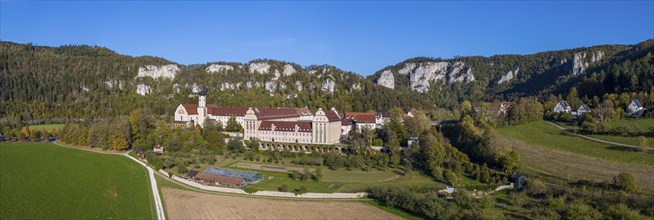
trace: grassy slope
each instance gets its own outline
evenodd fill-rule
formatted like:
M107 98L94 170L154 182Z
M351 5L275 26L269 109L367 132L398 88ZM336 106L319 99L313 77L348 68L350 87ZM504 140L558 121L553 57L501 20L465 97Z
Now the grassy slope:
M537 122L514 126L506 126L499 129L502 134L525 142L529 144L566 151L587 156L625 163L652 166L654 167L653 155L650 153L637 152L627 149L606 144L599 143L564 134L559 130L545 121Z
M622 119L612 123L611 126L615 128L619 126L630 127L638 127L645 131L649 131L654 125L654 118L649 118L645 119ZM592 134L588 136L608 141L625 144L638 146L639 142L638 141L637 136L632 136L608 135L602 135ZM553 122L570 130L578 130L578 127L572 126L571 123L557 122ZM646 137L650 146L650 147L654 146L654 136Z
M106 155L84 151L59 147L55 145L35 143L37 144L0 144L0 193L0 219L24 218L41 219L89 219L94 218L135 219L151 219L155 217L151 192L146 170L142 167L122 156L114 155Z

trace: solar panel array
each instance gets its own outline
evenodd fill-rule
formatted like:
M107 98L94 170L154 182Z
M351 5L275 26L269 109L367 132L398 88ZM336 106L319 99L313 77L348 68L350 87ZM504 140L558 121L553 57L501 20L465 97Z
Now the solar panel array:
M259 173L255 172L243 171L224 168L212 168L214 167L205 169L204 173L214 174L216 175L232 177L241 178L245 180L248 184L256 183L262 180L263 180L263 176Z

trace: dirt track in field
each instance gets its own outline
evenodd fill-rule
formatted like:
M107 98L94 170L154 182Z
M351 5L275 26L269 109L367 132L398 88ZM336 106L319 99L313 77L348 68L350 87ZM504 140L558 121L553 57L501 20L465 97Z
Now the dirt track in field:
M332 202L310 201L277 200L271 199L251 198L232 196L201 193L183 190L167 188L162 188L165 206L169 219L402 219L392 214L372 206L359 202Z
M613 177L622 172L630 172L637 176L639 183L640 181L641 188L650 191L654 191L654 168L615 162L559 150L533 146L517 140L504 137L501 137L500 140L502 144L511 146L520 153L521 161L524 165L549 173L569 179L574 180L584 179L589 180L599 180L607 182L611 182Z

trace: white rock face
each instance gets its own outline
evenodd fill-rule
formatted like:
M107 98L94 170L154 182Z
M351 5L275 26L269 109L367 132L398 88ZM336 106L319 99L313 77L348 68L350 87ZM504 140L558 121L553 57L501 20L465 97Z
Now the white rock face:
M281 76L281 73L277 70L275 68L274 77L273 76L272 80L276 80L280 78L279 77Z
M248 69L250 73L255 73L266 74L269 72L269 68L271 67L268 63L264 62L258 62L256 63L252 63L249 65L249 69Z
M385 70L382 74L378 80L377 78L377 84L392 89L394 89L395 83L394 77L392 72L389 70Z
M87 87L88 86L83 85L79 87L82 89L80 90L87 92L91 90Z
M289 76L295 74L297 72L295 68L290 64L286 64L284 67L283 74L285 76Z
M474 75L472 75L472 71L471 68L468 68L465 72L460 74L458 73L450 75L450 83L459 82L471 82L475 80Z
M223 84L222 82L220 89L221 91L228 90L232 90L237 89L240 85L240 83L233 84L231 83L224 82Z
M296 81L295 84L298 91L303 91L303 87L301 82L300 81Z
M361 90L362 88L361 89L361 84L360 83L356 83L358 84L354 84L352 87L352 90Z
M138 84L137 86L136 93L140 95L145 95L151 93L152 91L151 87L144 84Z
M444 80L447 73L447 68L450 64L446 62L429 62L427 63L422 63L415 69L409 75L411 87L414 91L417 91L423 93L429 91L430 82L440 80Z
M266 82L265 85L265 89L270 93L272 93L277 90L277 83L275 82L269 81L271 82Z
M404 67L398 71L400 74L405 75L409 74L412 71L416 68L416 63L407 63L406 62L405 67Z
M503 75L497 83L497 84L501 84L508 81L512 79L516 76L517 76L518 72L519 72L519 68L518 68L514 71L510 71Z
M206 72L209 73L218 73L222 71L226 72L234 69L235 68L229 65L213 64L206 68Z
M459 61L452 63L442 61L440 62L408 63L401 69L398 72L403 75L409 75L410 85L413 90L423 93L429 91L431 82L442 81L446 83L450 83L461 82L466 83L474 81L475 79L471 68L465 66L463 62ZM378 80L377 84L383 85L387 87L388 83L390 77L382 77L387 72L382 72L382 76L380 79L385 78L385 80Z
M314 74L318 72L315 70L311 70L307 73L312 74Z
M122 89L124 85L124 83L123 83L119 80L108 80L110 81L107 81L106 80L105 85L106 83L109 88L119 87L117 88Z
M140 77L150 77L154 79L161 78L170 79L174 79L175 76L179 70L178 66L173 64L169 64L169 65L158 66L152 65L147 65L143 67L139 67L137 78Z
M199 93L201 89L200 86L198 86L195 82L194 84L190 86L190 87L192 91L192 93Z
M592 55L590 63L586 62L586 58L587 54L586 52L581 52L575 53L573 59L572 58L573 64L573 75L583 74L588 67L592 64L598 62L603 58L604 54L604 52L600 51L596 51L591 54Z
M322 91L327 91L331 93L333 93L335 90L335 82L331 79L327 79L323 82L322 87Z

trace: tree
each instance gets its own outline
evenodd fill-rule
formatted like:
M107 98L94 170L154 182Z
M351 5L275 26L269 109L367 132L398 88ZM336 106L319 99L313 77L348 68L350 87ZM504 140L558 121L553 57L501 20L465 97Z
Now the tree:
M24 138L25 137L30 137L30 131L28 127L22 127L21 132Z
M407 117L405 121L407 128L410 133L419 135L430 130L431 128L431 123L430 119L426 116L424 112L418 110L414 116L415 117Z
M237 132L241 131L242 128L240 124L239 123L238 124L234 115L231 115L229 119L228 120L227 124L225 128L225 131L232 132Z
M458 178L456 174L456 173L453 172L449 170L445 170L444 174L445 178L448 182L448 183L454 187L456 186L458 182Z
M127 138L123 132L119 130L115 129L112 129L111 134L111 149L116 150L127 150L129 146L128 143Z
M40 132L36 129L32 129L30 132L30 136L29 136L31 141L36 142L39 136Z
M630 192L636 192L640 190L640 187L638 183L634 174L630 173L623 172L614 177L613 179L616 186L621 189Z
M242 141L235 138L232 138L228 141L227 146L230 152L235 153L241 153L245 152L245 148L243 145Z
M573 110L579 108L580 105L579 100L579 96L578 91L576 87L572 87L569 91L567 97L566 95L566 100Z
M251 140L248 144L248 149L249 147L252 151L257 152L258 152L260 147L260 142L256 139Z
M461 116L470 115L472 115L473 111L472 105L470 101L466 100L464 100L461 104Z

